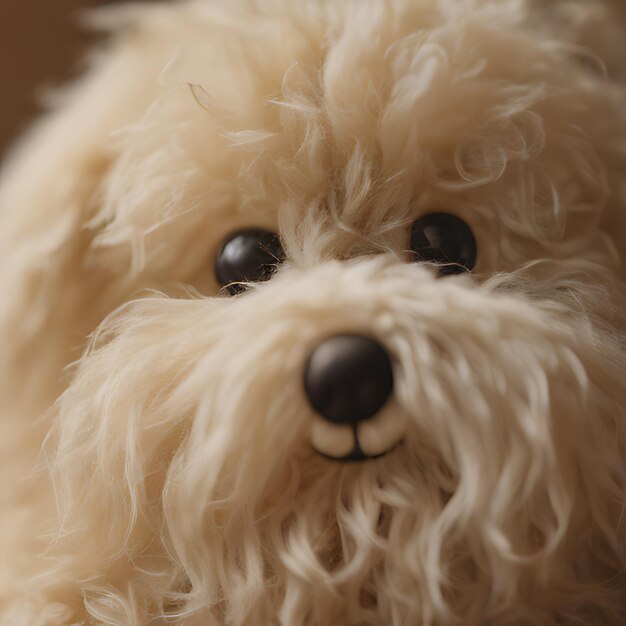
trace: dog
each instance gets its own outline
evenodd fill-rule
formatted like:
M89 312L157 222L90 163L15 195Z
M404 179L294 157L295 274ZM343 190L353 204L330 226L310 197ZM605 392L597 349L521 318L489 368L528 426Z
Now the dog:
M626 280L626 13L621 2L504 0L187 0L116 7L93 15L92 24L110 33L81 79L65 89L5 163L0 184L1 374L0 623L15 626L105 625L354 626L615 626L626 623Z

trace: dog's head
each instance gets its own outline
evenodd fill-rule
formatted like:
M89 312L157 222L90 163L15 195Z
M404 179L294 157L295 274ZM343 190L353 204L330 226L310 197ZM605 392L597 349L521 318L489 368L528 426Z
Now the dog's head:
M87 610L106 623L139 623L163 613L186 616L188 624L555 624L574 615L617 616L619 576L623 574L624 424L623 284L618 251L624 240L624 97L594 56L555 36L564 18L592 19L564 4L558 18L521 2L396 2L239 2L235 8L200 1L129 12L118 43L47 128L49 163L39 163L51 182L65 165L69 182L53 199L57 240L28 240L51 261L42 267L24 252L23 266L43 274L56 289L40 306L27 338L54 342L62 363L74 329L98 330L58 405L51 465L62 521L55 543L62 575L80 581ZM32 308L37 282L32 279L19 307ZM25 234L42 230L37 218L19 226ZM154 292L133 298L145 286Z

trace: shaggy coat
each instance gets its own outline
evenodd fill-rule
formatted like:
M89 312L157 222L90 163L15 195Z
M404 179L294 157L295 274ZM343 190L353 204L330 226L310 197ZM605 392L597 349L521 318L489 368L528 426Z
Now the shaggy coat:
M120 7L94 15L93 23L111 33L82 78L63 91L3 166L0 193L0 621L3 626L148 626L619 626L626 623L626 267L626 10L621 0L192 0ZM392 400L359 433L365 450L382 457L347 464L316 453L345 444L345 428L324 422L306 401L302 380L307 356L326 336L347 332L374 336L392 355L395 382ZM235 230L256 227L278 233L286 256L273 277L232 298L220 290L213 267L223 243ZM474 233L479 256L471 273L440 278L433 264L416 262L409 248L411 224L435 210L461 217Z

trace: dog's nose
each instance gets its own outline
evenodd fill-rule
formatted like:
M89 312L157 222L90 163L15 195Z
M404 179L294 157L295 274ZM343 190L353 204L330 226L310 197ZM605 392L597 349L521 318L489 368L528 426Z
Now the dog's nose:
M305 391L313 408L323 417L330 422L344 424L355 424L372 417L380 410L392 393L393 387L393 372L390 358L384 347L376 341L366 336L343 334L330 337L321 343L311 354L306 365L304 379Z

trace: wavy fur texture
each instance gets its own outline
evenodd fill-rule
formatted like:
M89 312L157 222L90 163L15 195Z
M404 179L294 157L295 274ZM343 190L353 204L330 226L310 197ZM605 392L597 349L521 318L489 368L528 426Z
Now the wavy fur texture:
M186 626L617 626L626 622L626 286L623 276L626 245L626 17L622 2L513 0L194 0L111 9L92 15L92 24L112 33L81 79L64 91L4 165L0 182L0 420L0 623L13 626L178 624ZM382 458L349 464L324 459L309 442L316 418L301 383L307 355L323 338L345 331L375 336L394 358L395 387L388 414L407 425L403 442ZM273 278L232 299L220 293L213 269L217 252L228 233L250 226L278 231L288 258ZM478 241L478 262L472 274L439 279L433 266L411 262L408 237L413 220L433 210L455 213L469 223Z

